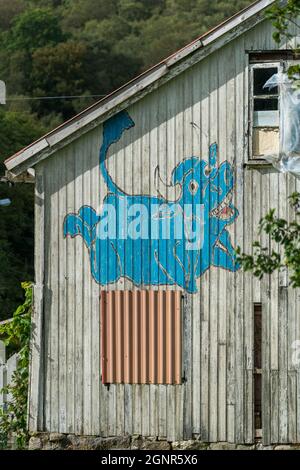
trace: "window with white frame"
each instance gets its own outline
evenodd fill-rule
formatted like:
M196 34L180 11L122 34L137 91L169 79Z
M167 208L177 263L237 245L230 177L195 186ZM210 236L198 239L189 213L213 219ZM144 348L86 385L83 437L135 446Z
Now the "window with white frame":
M257 52L253 51L249 52L250 72L250 98L249 133L250 137L249 148L249 157L253 159L264 159L267 155L275 157L279 156L279 148L281 143L280 152L292 156L296 155L299 156L300 150L300 141L299 134L300 118L299 107L300 95L299 90L292 85L287 87L284 77L291 65L300 65L299 54L290 50ZM273 87L266 87L265 84L273 75L278 73L281 75L278 78L281 84L280 88L285 90L284 96L280 96L280 89L273 85Z
M280 104L278 87L270 89L264 87L265 83L282 68L281 62L274 62L272 63L261 63L251 64L250 69L250 124L250 158L257 159L262 158L266 155L278 154L279 150L279 112Z

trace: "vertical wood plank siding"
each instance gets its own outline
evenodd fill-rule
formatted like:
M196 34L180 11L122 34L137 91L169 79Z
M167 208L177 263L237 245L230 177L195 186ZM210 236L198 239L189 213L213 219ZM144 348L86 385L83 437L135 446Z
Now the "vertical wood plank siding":
M299 292L291 290L277 274L266 276L261 283L248 274L211 267L197 280L198 294L184 294L182 313L183 328L182 373L184 381L179 385L128 383L111 384L108 388L100 381L105 371L100 360L102 350L111 345L100 326L100 287L91 277L89 255L81 237L63 238L64 215L79 209L83 205L90 205L99 211L108 190L99 172L99 152L103 128L99 126L39 164L36 172L44 183L37 188L36 259L35 334L32 345L32 357L30 414L29 429L90 435L113 436L133 433L175 440L196 436L205 441L254 442L253 403L253 307L254 303L262 303L263 350L262 355L262 417L264 442L294 442L300 439L300 370L292 361L292 342L300 337ZM169 183L172 170L182 159L194 155L207 161L209 145L216 141L219 145L218 164L226 160L234 165L236 181L232 202L239 212L238 218L228 228L233 246L249 252L253 241L264 236L257 233L258 220L271 208L277 208L281 217L292 216L285 197L298 187L293 177L272 172L249 171L243 167L248 157L248 55L245 51L275 49L270 23L263 22L212 54L127 109L136 125L110 148L107 163L109 173L118 186L129 194L155 194L154 169L159 165L162 179ZM115 367L116 380L122 381L122 374L129 376L131 367L129 356L138 363L134 371L147 369L145 354L140 355L138 342L129 343L127 310L123 317L115 316L117 331L125 329L122 347L126 357L123 367ZM130 280L122 278L104 288L109 291L164 290L180 290L177 286L136 287ZM145 317L135 310L135 323L145 335ZM154 353L149 361L149 375L154 376L157 362ZM119 365L122 352L118 345L110 354ZM149 348L156 342L155 325L150 325ZM116 295L116 302L129 302L129 297ZM172 187L166 187L166 198L173 199ZM154 297L149 296L149 309L154 309ZM167 325L158 323L162 335ZM131 263L142 263L142 259L136 258ZM132 380L139 383L141 377L135 376Z
M181 384L181 345L182 341L181 334L181 291L119 291L101 291L101 323L102 345L101 355L102 365L102 383L108 383L173 384Z

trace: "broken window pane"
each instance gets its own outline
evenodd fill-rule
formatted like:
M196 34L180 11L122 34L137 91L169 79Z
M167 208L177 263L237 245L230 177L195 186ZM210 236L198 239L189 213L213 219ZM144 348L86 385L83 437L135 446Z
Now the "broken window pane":
M258 127L253 129L253 156L261 158L267 155L274 154L278 154L279 150L279 129L277 128L264 127L262 128Z
M261 99L255 98L254 101L254 111L271 111L278 110L278 98L273 98Z
M278 70L277 67L271 67L269 68L254 68L254 72L253 70L254 76L254 96L265 95L274 95L278 94L278 87L272 89L272 90L264 88L263 88L268 79L279 71Z

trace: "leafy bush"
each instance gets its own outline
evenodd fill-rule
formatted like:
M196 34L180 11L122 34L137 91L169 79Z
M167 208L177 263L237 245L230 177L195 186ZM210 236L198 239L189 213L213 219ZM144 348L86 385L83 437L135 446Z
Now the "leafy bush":
M259 231L268 235L269 239L276 243L281 249L280 252L273 250L270 252L269 248L263 246L257 241L253 243L253 254L249 254L241 253L240 247L237 250L237 260L243 267L245 271L251 271L258 279L262 279L263 275L272 273L283 268L288 268L290 279L290 283L293 288L300 287L300 225L299 221L300 213L300 193L293 193L289 198L291 206L295 211L295 219L290 222L284 219L277 217L274 209L270 210L261 220L259 224Z
M29 352L32 306L32 283L25 282L21 284L25 292L25 302L17 308L13 315L12 321L4 325L0 326L0 335L7 346L18 352L18 363L17 368L13 376L13 382L2 390L2 392L11 394L12 400L7 405L6 409L0 411L0 446L5 447L7 443L7 439L10 433L14 433L17 439L18 448L25 448L28 439L27 426L27 403L28 389L29 367Z

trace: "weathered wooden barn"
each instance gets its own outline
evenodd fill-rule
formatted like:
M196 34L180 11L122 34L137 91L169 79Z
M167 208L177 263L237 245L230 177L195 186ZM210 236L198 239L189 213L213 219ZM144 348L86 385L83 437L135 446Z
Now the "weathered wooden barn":
M268 78L294 60L292 49L297 44L297 26L290 24L291 38L279 46L272 39L273 27L265 17L265 10L273 1L260 0L160 63L6 161L7 170L12 179L35 179L35 305L33 323L29 403L29 430L107 437L112 436L139 435L174 441L196 438L206 442L252 443L261 436L264 444L300 442L300 369L295 357L295 340L300 339L299 292L288 287L287 273L266 276L261 282L240 270L235 258L235 247L251 253L252 241L264 236L257 233L258 221L272 207L282 216L293 216L286 197L300 185L293 176L276 172L264 161L264 155L278 151L280 97L277 90L265 91L262 86ZM197 204L201 206L201 245L188 247L190 230L197 218L193 211ZM114 221L119 224L115 232L102 224L108 212L106 204L118 211ZM174 229L178 216L184 226L183 237L175 238ZM127 223L134 224L135 235L127 239L122 231ZM170 236L163 238L160 224L168 219ZM156 222L159 228L157 237L147 237ZM150 214L134 205L159 208ZM128 210L124 217L119 214L123 202ZM185 204L193 208L189 216L185 211Z

